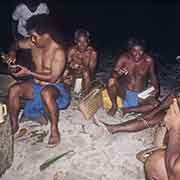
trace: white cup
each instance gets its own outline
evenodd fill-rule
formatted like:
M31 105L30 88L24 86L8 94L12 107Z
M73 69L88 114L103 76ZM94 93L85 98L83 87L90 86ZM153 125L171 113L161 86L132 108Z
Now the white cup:
M81 92L82 88L82 78L76 78L74 88L74 92L78 94L79 93Z
M7 114L7 106L4 104L0 104L0 123L3 123L5 121L4 116L8 115Z

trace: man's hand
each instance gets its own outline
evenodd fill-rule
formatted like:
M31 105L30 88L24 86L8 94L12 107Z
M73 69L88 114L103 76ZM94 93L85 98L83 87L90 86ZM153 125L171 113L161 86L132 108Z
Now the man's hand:
M180 111L177 101L178 100L174 98L173 101L173 103L171 104L169 109L168 110L164 119L165 124L168 130L173 129L180 129Z
M22 77L26 76L31 75L31 71L27 68L23 66L19 65L16 66L21 69L16 73L12 73L13 76L18 77Z
M128 74L128 70L124 68L120 68L118 71L118 75L121 75L119 76L123 75L127 75Z
M152 96L157 98L159 95L159 91L160 90L157 89L153 90L150 94L151 98Z
M7 54L1 53L1 57L5 60L7 64L12 65L10 64L15 64L16 60L16 52L15 51L11 51Z
M71 67L69 68L76 70L80 72L87 71L88 71L88 67L84 66L86 65L75 63L76 62L71 62L69 66Z

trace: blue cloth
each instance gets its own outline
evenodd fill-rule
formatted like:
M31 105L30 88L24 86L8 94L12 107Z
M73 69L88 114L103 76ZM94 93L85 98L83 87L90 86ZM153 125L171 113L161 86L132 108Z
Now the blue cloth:
M123 102L123 107L127 108L130 107L134 107L138 105L138 94L139 92L132 91L128 90L126 90L126 94L125 98Z
M45 113L44 108L45 107L43 101L41 97L41 93L42 89L46 86L40 85L36 83L32 80L33 87L33 91L34 95L33 99L29 100L28 99L25 103L24 114L26 117L33 118L37 118L41 116ZM59 108L59 109L63 109L67 108L70 103L70 96L69 92L65 89L64 83L60 83L56 84L50 84L55 87L59 90L60 94L56 101Z

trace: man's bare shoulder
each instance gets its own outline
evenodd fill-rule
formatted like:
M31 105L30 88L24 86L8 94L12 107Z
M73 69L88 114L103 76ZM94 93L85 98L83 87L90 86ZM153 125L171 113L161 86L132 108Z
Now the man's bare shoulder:
M67 52L69 53L67 54L75 54L77 52L77 48L74 46L73 46L69 48Z
M90 45L87 49L87 51L91 52L92 53L96 53L96 50L91 46Z
M130 59L130 57L129 53L123 52L125 53L120 54L118 58L118 61L126 61Z
M144 60L149 64L153 64L154 63L154 59L149 55L145 54L144 56Z
M55 59L58 61L62 61L63 58L65 61L65 52L64 48L60 47L58 49L57 47L54 53L55 55Z

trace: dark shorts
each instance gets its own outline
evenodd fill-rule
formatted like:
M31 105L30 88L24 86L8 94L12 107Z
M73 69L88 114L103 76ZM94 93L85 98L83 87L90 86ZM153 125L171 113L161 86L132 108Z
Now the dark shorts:
M33 81L32 80L33 84L34 96L32 100L27 100L25 103L24 114L26 117L33 118L37 118L45 114L45 109L44 111L45 106L41 97L41 93L42 89L46 86L40 85L38 84ZM70 96L69 92L66 88L64 84L65 83L60 83L56 84L50 84L55 87L59 90L60 94L56 101L57 105L58 105L59 109L66 109L70 103Z

